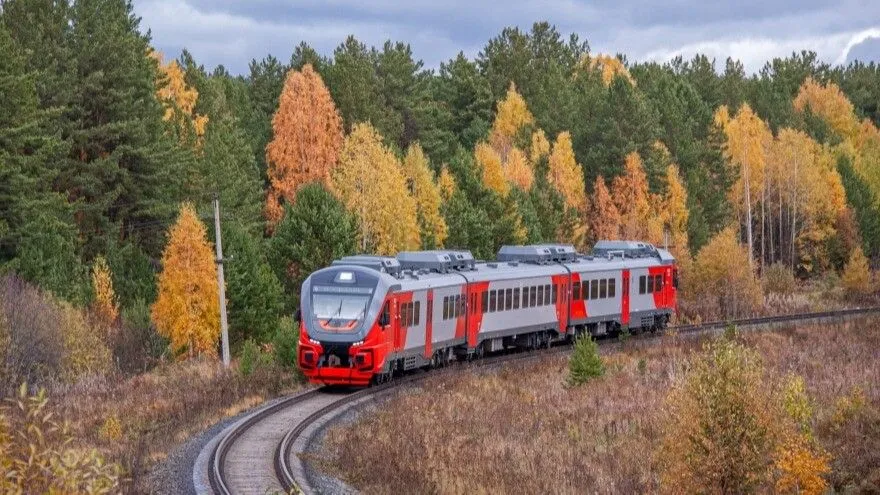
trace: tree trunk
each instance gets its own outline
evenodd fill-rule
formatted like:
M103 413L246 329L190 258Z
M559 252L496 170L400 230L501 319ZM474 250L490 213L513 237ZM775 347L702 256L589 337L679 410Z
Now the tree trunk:
M750 194L750 185L748 168L747 165L744 169L743 179L744 181L744 194L746 205L746 218L747 240L749 255L749 260L750 268L754 269L753 256L754 250L753 245L752 216Z

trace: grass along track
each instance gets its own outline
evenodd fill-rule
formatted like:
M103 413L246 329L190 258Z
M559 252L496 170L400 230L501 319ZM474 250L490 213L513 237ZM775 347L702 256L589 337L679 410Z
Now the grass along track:
M212 448L208 470L211 492L219 494L289 492L316 493L299 454L307 448L318 426L338 417L344 412L393 389L442 373L452 373L477 366L493 366L521 360L527 360L567 351L569 346L560 346L540 351L498 355L472 362L460 363L435 372L410 374L386 384L352 392L336 389L314 389L294 395L257 410L243 418L222 433ZM880 306L811 313L752 318L670 327L675 333L696 335L719 331L732 324L744 330L768 330L800 322L822 323L839 322L872 314L880 314Z

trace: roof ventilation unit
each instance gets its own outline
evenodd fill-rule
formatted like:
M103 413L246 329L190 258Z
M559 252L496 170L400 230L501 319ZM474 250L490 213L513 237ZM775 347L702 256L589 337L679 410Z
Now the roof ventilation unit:
M439 273L447 273L454 270L472 270L475 266L475 261L470 251L432 250L414 251L402 252L398 254L397 259L404 269L433 271Z
M577 254L572 245L557 245L545 244L543 245L534 245L518 246L510 245L502 246L498 253L497 257L498 261L514 261L526 263L546 264L555 262L570 261L577 259Z
M613 241L609 240L601 240L596 242L593 249L592 254L598 257L608 257L609 259L617 255L623 257L636 258L653 257L658 256L657 249L651 244L638 241L633 241L617 240Z
M351 265L359 266L390 274L397 278L401 273L402 268L398 260L392 257L368 255L354 255L352 256L346 256L338 260L332 262L332 266Z

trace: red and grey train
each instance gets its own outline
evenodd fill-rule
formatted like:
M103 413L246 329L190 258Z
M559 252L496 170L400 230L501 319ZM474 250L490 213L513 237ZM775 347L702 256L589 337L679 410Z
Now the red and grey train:
M345 257L310 275L303 284L301 296L301 321L298 360L301 369L310 382L329 385L364 386L389 379L395 373L422 367L442 365L457 359L466 359L513 347L538 348L585 333L600 335L625 330L659 329L666 325L676 307L678 275L674 257L667 251L642 242L628 241L599 241L589 255L578 254L571 245L502 246L496 261L476 262L469 251L442 250L403 252L394 257L360 255Z

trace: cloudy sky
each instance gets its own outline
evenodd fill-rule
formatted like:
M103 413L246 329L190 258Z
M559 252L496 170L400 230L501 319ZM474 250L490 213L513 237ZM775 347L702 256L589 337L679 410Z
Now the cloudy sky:
M153 44L168 57L176 57L184 47L209 69L221 63L234 73L246 73L248 61L271 53L286 63L298 42L305 41L324 54L329 54L350 33L368 44L380 44L387 39L408 41L427 67L435 67L462 51L472 57L505 26L530 27L535 20L548 20L566 34L574 32L589 41L593 52L624 53L632 60L666 60L678 54L689 56L699 51L723 61L728 55L741 60L749 71L757 71L766 60L802 49L814 50L828 63L841 63L855 58L880 61L880 0L745 0L724 2L707 0L558 0L551 2L516 0L185 0L134 0L136 13L142 17L142 27L151 29Z

